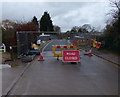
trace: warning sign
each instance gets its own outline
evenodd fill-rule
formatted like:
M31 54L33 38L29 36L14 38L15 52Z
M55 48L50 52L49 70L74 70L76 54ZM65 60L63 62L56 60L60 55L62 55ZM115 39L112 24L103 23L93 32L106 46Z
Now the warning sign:
M80 51L76 50L63 50L62 55L63 53L63 61L66 62L79 62L80 60Z

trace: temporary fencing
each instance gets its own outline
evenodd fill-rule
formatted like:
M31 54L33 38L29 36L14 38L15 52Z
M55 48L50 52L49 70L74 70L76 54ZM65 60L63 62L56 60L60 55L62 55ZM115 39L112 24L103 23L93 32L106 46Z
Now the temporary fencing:
M20 56L27 54L27 53L31 48L32 50L31 44L35 42L36 40L37 42L37 37L39 33L34 32L32 31L33 32L29 31L23 31L15 33L17 34L17 55Z
M92 39L90 40L80 40L74 41L72 42L74 46L81 47L85 46L84 47L86 46L87 48L87 46L92 47L99 49L101 47L102 43Z

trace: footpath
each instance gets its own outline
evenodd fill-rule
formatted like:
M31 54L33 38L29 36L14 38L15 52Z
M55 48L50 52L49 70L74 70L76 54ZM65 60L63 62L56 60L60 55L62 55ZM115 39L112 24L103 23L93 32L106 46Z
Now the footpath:
M4 68L1 70L0 71L2 71L2 95L6 95L10 93L9 92L16 84L23 75L26 70L27 70L30 65L31 63L32 65L32 62L26 63L21 62L21 60L17 60L13 62L16 64L20 64L18 66L16 65L15 67L9 68ZM51 41L47 41L46 43L41 44L40 48L38 49L41 49L49 43Z
M93 48L92 51L93 54L103 59L115 64L119 66L120 66L120 56L116 54L114 54L110 52L96 49L97 48ZM89 50L91 48L89 47L80 47L84 50Z
M93 49L92 51L94 55L95 55L106 60L115 64L119 66L120 66L120 56L114 54L106 51L104 51Z

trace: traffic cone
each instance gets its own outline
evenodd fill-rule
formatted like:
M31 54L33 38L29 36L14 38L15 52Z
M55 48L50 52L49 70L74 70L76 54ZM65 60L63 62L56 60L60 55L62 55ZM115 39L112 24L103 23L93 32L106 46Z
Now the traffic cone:
M90 56L94 55L92 53L92 49L91 47L88 53L89 57Z
M87 54L90 56L94 55L90 52Z
M40 54L39 59L39 61L44 61L42 54Z
M42 53L42 49L41 48L40 53Z

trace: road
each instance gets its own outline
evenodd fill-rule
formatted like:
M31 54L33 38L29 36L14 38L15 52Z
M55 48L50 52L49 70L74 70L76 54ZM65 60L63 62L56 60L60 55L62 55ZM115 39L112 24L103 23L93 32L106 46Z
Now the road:
M56 58L52 57L52 55L51 51L52 45L57 45L59 44L64 45L68 45L69 43L65 40L54 40L48 45L44 48L43 56L44 56L45 61L38 61L38 57L35 59L29 67L24 74L17 83L10 93L10 95L117 95L118 93L118 67L114 64L102 59L98 57L93 55L92 57L87 56L83 55L83 52L81 52L81 63L76 64L64 63L63 64L61 60L56 60Z
M51 43L43 50L46 51L51 51L53 46L60 45L71 45L71 43L69 41L65 40L53 40L55 41L51 41Z

